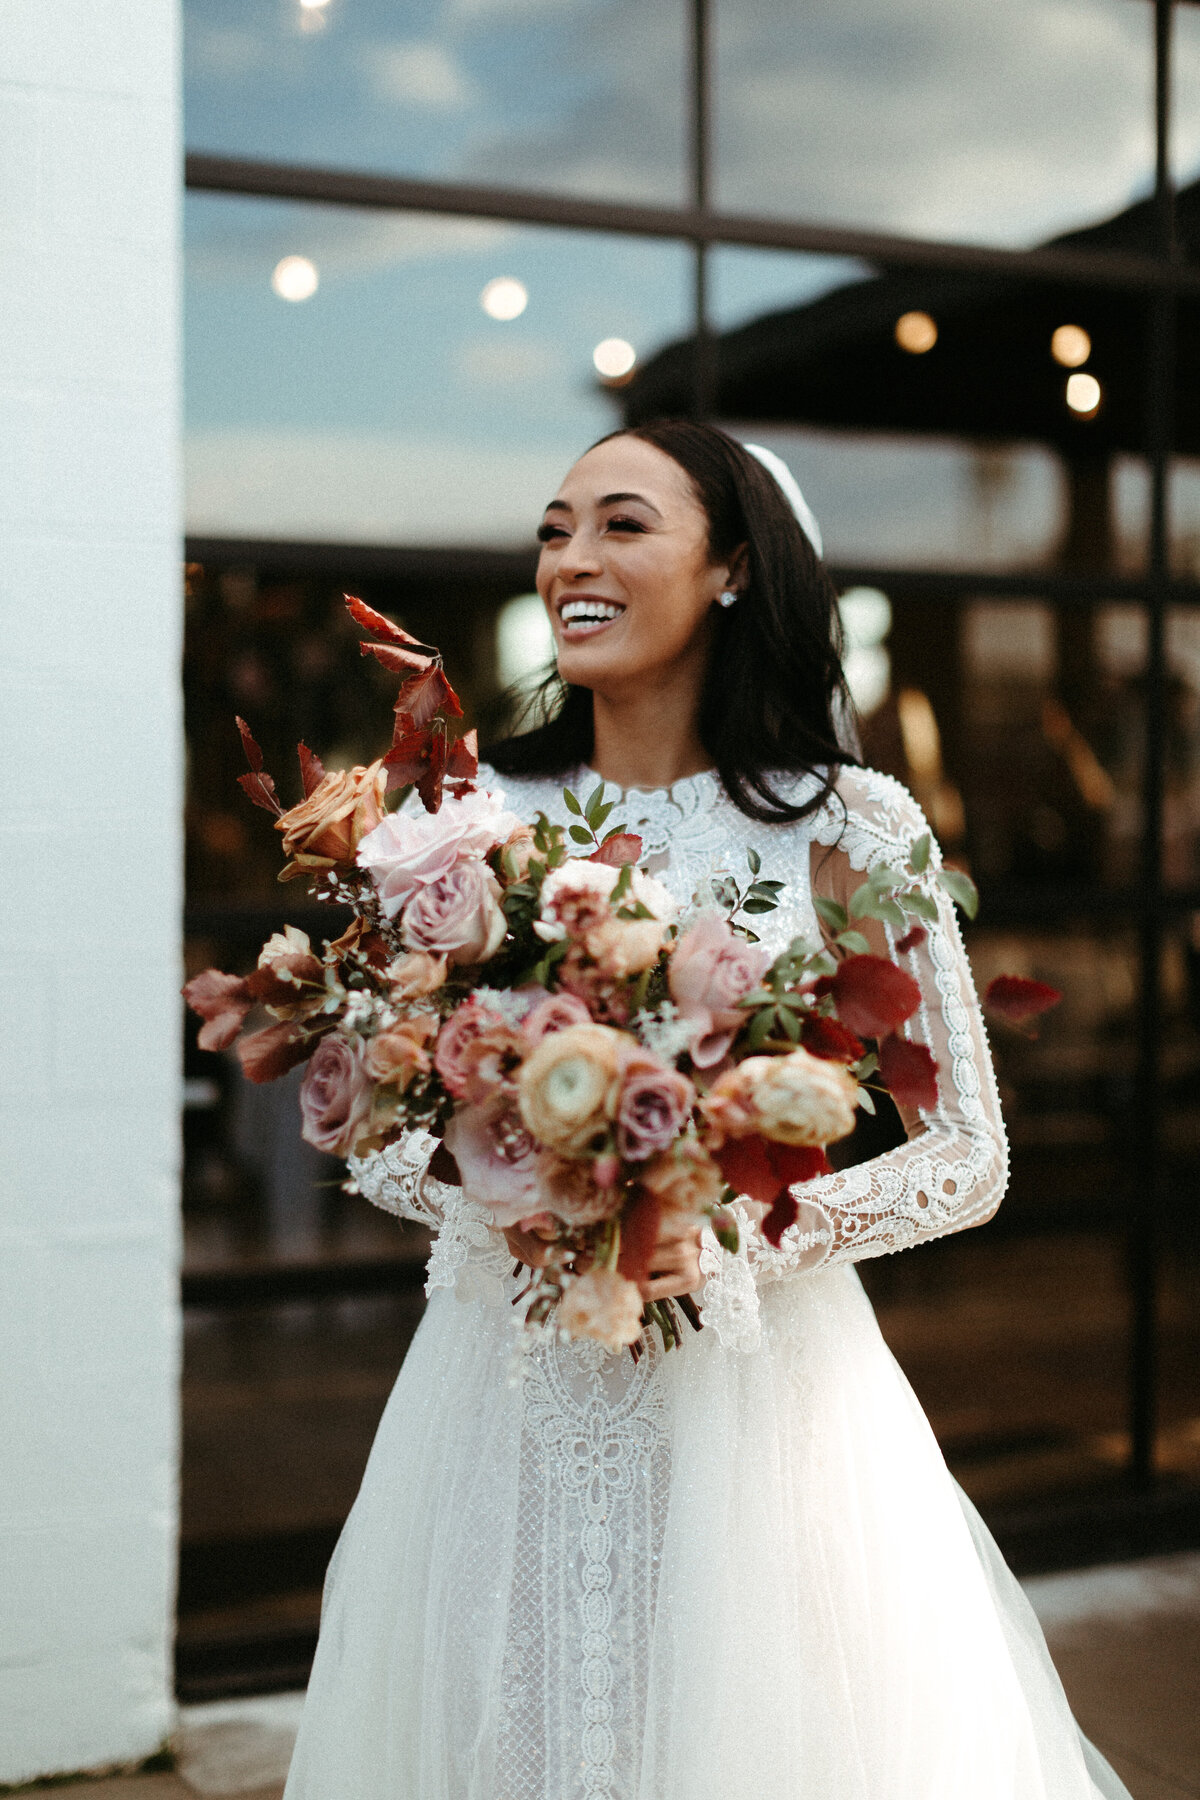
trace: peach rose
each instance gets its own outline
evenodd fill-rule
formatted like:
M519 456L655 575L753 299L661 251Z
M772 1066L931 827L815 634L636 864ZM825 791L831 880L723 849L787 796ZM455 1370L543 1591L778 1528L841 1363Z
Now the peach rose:
M404 943L410 948L448 957L454 964L472 964L487 961L500 949L507 931L507 922L499 904L500 886L495 876L483 862L465 859L453 865L446 874L417 890L400 915Z
M385 979L388 985L389 997L394 1004L401 1004L422 998L432 993L445 983L448 963L444 957L432 955L425 951L410 951L394 959L385 970Z
M364 1068L373 1081L393 1086L403 1092L417 1074L428 1074L433 1064L427 1045L439 1026L436 1018L426 1015L407 1019L369 1040L364 1055Z
M571 1281L559 1303L557 1321L561 1329L572 1338L586 1337L599 1341L615 1354L641 1335L643 1304L638 1286L613 1270L597 1267Z
M669 989L682 1017L696 1029L690 1055L698 1068L712 1067L721 1060L747 1015L736 1006L738 1001L757 986L771 959L768 950L736 936L720 912L711 909L701 913L676 944L668 971Z
M384 817L384 801L388 774L381 758L369 765L327 774L309 798L284 813L275 824L284 835L283 848L290 860L278 877L282 881L352 863L361 840L373 831Z
M285 1020L305 1019L323 1007L327 995L324 965L312 951L308 934L288 924L282 933L274 933L261 950L257 964L257 979L252 982L252 989L274 1017Z
M588 931L583 940L584 948L605 975L615 980L624 980L653 966L657 960L665 939L665 925L656 918L626 920L611 914Z
M520 1109L528 1131L543 1146L565 1156L585 1156L616 1118L625 1056L625 1040L620 1032L599 1024L579 1024L543 1037L521 1069L519 1079Z
M510 1043L517 1054L522 1046L520 1039L504 1017L473 996L462 1003L442 1025L435 1050L435 1065L449 1093L457 1099L465 1098L477 1065L473 1047L481 1041L489 1052L502 1042Z
M554 1216L573 1228L589 1226L612 1216L620 1210L625 1195L619 1185L602 1185L595 1180L595 1164L591 1159L565 1158L543 1154L539 1159L540 1191L544 1197L543 1202Z
M527 875L530 860L537 854L532 829L527 825L522 824L511 833L501 848L498 858L501 878L506 885L523 881Z
M801 1047L781 1056L751 1056L719 1076L702 1102L703 1111L718 1134L718 1140L755 1133L781 1143L799 1146L823 1146L847 1136L854 1127L858 1089L855 1081L843 1065L815 1057Z
M717 1204L724 1189L724 1181L716 1165L700 1143L691 1136L679 1139L662 1153L651 1160L639 1174L639 1183L656 1197L666 1212L700 1215Z

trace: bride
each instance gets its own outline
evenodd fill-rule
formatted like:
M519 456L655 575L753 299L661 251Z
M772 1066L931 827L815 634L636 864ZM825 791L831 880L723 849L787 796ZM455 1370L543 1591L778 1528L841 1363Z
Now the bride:
M353 1165L359 1188L379 1206L435 1227L426 1312L397 1380L326 1580L320 1639L284 1800L1092 1800L1128 1792L1075 1724L1034 1616L978 1514L949 1474L917 1400L885 1344L853 1264L988 1219L1004 1193L1007 1151L983 1026L951 906L902 959L924 994L910 1029L939 1062L938 1106L906 1115L903 1146L797 1189L802 1213L774 1250L743 1201L739 1253L724 1252L709 1232L662 1232L645 1297L695 1295L705 1327L668 1356L648 1332L641 1358L548 1338L518 1350L510 1301L546 1249L536 1231L495 1232L436 1141L421 1131ZM846 900L875 862L903 860L925 823L907 791L840 748L837 721L844 702L833 589L814 546L815 526L786 467L707 426L670 421L602 439L573 466L545 513L537 584L553 627L565 698L548 724L498 746L479 778L527 818L540 809L564 823L563 783L588 791L603 778L651 868L683 904L713 872L743 870L748 847L787 888L763 935L775 954L797 933L817 934L813 894ZM895 955L890 927L877 925L875 950Z

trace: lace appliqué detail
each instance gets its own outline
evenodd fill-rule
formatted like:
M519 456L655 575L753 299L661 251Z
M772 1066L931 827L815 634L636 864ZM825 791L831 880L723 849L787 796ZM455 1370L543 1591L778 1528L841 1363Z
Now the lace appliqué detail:
M644 1712L658 1556L666 1514L670 1464L659 1350L650 1342L637 1365L586 1340L568 1344L547 1333L522 1361L526 1442L521 1459L534 1494L520 1516L532 1538L520 1560L531 1572L514 1597L515 1616L502 1682L501 1775L519 1791L561 1795L567 1800L616 1800L632 1792L636 1743L631 1728ZM555 1718L548 1731L543 1711L549 1693ZM533 1571L559 1570L552 1584Z
M710 1227L706 1226L701 1237L700 1268L704 1283L701 1309L704 1326L714 1332L724 1348L744 1352L756 1350L762 1338L756 1284L747 1252L755 1228L744 1203L738 1202L729 1209L738 1220L739 1250L734 1254L727 1252L717 1241Z
M459 1299L499 1304L505 1296L505 1281L513 1262L501 1235L491 1227L488 1209L465 1195L461 1188L441 1182L427 1172L438 1141L430 1132L417 1129L365 1157L348 1159L352 1178L359 1192L381 1209L429 1226L436 1234L429 1258L425 1291L427 1296L440 1288L454 1288Z

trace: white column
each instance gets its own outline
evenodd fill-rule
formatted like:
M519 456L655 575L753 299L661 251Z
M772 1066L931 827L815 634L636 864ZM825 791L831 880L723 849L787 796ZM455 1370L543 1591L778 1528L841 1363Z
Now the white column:
M178 1509L179 1247L178 1182L181 737L177 311L179 187L178 24L173 0L0 0L0 1451L0 1782L134 1761L156 1750L172 1725L171 1643Z

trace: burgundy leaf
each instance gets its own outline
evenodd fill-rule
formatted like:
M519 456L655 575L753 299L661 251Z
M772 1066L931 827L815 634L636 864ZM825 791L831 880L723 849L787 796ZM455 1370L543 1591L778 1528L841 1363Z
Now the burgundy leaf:
M300 764L304 795L307 800L325 778L326 772L321 759L302 742L297 747Z
M450 749L447 764L447 774L459 783L473 783L478 773L478 743L477 730L473 728L457 739Z
M984 996L984 1005L1017 1026L1059 1004L1062 998L1061 992L1048 984L1014 975L999 975L989 983Z
M276 794L272 778L266 773L255 772L243 774L237 777L238 783L253 803L263 809L271 812L278 817L282 816L283 810Z
M407 646L421 653L426 660L438 654L431 647L423 645L417 639L357 597L344 593L343 599L352 617L356 622L375 635L394 645Z
M452 717L462 717L462 708L457 695L441 667L435 665L403 682L393 709L398 713L406 712L417 726L425 726L439 713Z
M316 1045L316 1037L305 1035L294 1023L280 1023L256 1032L240 1040L236 1048L243 1072L249 1080L259 1084L273 1081L308 1059Z
M764 1236L775 1248L779 1247L784 1232L795 1223L799 1215L799 1202L785 1190L777 1196L762 1222L761 1229Z
M735 1191L761 1203L772 1204L776 1199L783 1183L772 1163L770 1152L772 1147L761 1136L752 1135L728 1140L713 1155L723 1178Z
M630 1280L639 1283L649 1278L653 1256L657 1243L662 1206L659 1198L645 1189L638 1189L635 1197L622 1213L618 1272Z
M263 768L263 754L260 747L254 738L246 722L240 716L234 715L245 754L252 770L260 772Z
M187 1005L205 1021L198 1035L199 1047L205 1050L216 1051L224 1049L236 1038L253 1003L246 980L214 969L208 969L189 980L182 990Z
M383 667L391 672L409 676L415 671L421 674L431 666L431 658L422 652L413 651L401 646L385 645L364 641L359 643L362 656L373 656Z
M919 1045L897 1035L884 1037L879 1046L879 1065L881 1077L896 1104L929 1110L937 1105L937 1064L931 1053L925 1046Z
M918 924L912 927L907 933L896 942L896 949L900 954L905 954L919 947L927 939L927 933L924 927Z
M610 866L619 867L629 864L636 865L642 853L642 838L635 833L614 832L608 836L588 860Z
M815 1179L833 1172L824 1148L817 1146L793 1146L772 1142L769 1146L770 1161L780 1180L787 1186Z
M879 1038L894 1030L916 1010L920 1003L920 990L915 981L892 961L872 955L858 955L842 960L834 977L832 990L841 1022L861 1037Z
M801 1039L803 1046L815 1057L851 1064L858 1061L864 1053L865 1047L858 1037L839 1020L813 1013L804 1020Z

